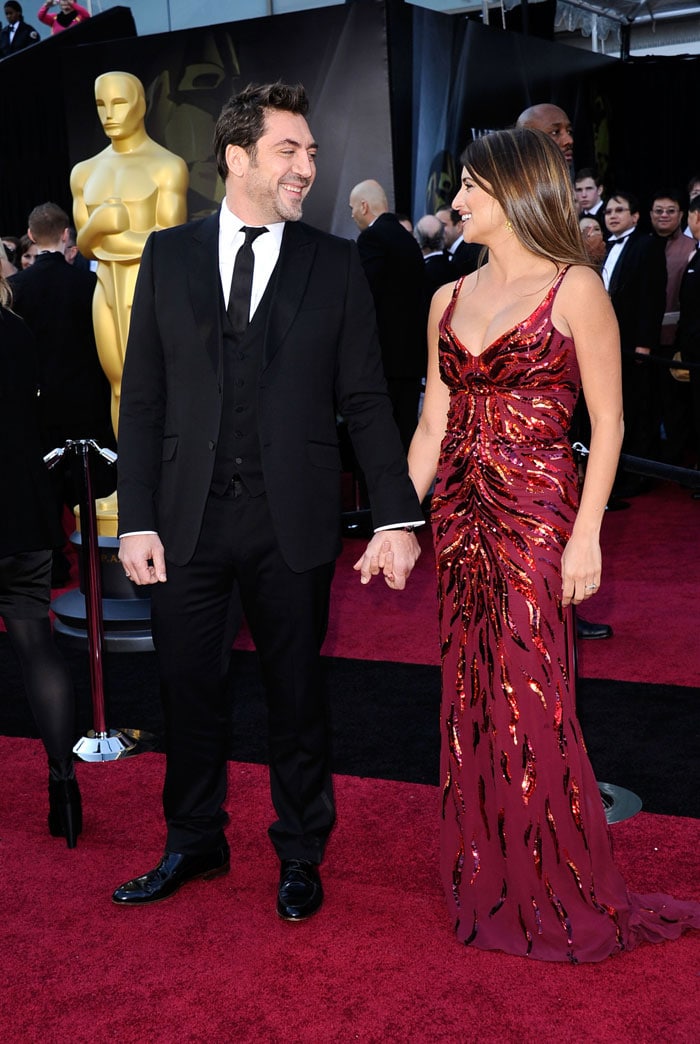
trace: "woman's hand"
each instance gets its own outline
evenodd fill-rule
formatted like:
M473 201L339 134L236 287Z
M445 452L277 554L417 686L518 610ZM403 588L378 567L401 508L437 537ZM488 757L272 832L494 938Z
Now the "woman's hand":
M585 540L573 534L562 555L562 593L564 606L571 604L577 605L594 595L600 587L601 579L601 552L598 540Z

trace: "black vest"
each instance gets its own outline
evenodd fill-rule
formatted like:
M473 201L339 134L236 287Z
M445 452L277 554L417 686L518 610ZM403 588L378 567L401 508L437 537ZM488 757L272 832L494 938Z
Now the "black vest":
M273 272L263 296L246 331L240 339L235 338L222 300L223 366L222 390L223 396L221 419L211 489L216 494L223 495L234 477L241 479L250 496L258 496L264 492L258 418L258 391L265 335L269 313L275 273Z

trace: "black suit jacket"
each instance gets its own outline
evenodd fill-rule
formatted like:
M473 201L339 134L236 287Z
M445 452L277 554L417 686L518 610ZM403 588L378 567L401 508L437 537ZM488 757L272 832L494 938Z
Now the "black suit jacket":
M622 351L629 352L640 346L654 349L658 346L666 298L666 270L664 240L637 230L628 237L613 271L609 289L609 294L619 323Z
M0 558L21 552L60 547L65 540L52 499L48 472L43 462L38 430L36 348L33 336L23 321L10 311L0 307L0 504Z
M40 34L31 26L22 20L18 24L12 41L10 44L10 29L9 25L4 26L0 32L0 58L4 58L17 52L40 41Z
M70 438L91 438L111 444L113 439L109 417L109 385L99 363L93 330L92 301L96 280L94 272L73 268L59 251L39 255L32 266L13 275L9 280L13 295L13 308L25 321L35 335L39 354L40 400L40 424L48 438L60 441Z
M359 235L357 245L364 271L370 286L375 305L384 372L388 379L422 377L426 370L427 348L424 308L424 262L421 250L413 236L402 226L394 213L384 213Z
M679 295L679 320L676 335L675 348L681 352L681 356L684 360L700 362L700 251L696 251L692 256L685 270L681 281Z
M453 274L452 278L456 280L460 276L469 274L476 271L482 248L482 246L478 244L462 241L457 247L451 257L451 263L453 267Z
M268 316L258 390L258 431L266 493L280 551L291 569L303 571L333 560L340 550L340 458L336 419L338 409L345 418L358 460L366 476L375 527L422 518L384 385L372 302L354 244L291 221L285 227ZM218 259L218 213L197 222L151 234L143 254L133 307L123 380L119 435L119 532L157 530L164 544L167 557L178 565L187 563L195 550L212 477L222 409L222 298Z
M424 258L424 294L426 322L434 293L442 286L453 281L457 278L452 267L452 261L443 253Z

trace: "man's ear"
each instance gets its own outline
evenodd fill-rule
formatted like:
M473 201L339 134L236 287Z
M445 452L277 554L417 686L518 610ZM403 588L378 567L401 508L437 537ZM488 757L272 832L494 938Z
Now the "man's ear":
M225 155L226 164L230 173L236 177L240 177L244 175L248 168L249 160L249 155L242 146L229 144L226 148Z
M30 240L36 245L36 241L31 231L28 227L27 231L27 235Z

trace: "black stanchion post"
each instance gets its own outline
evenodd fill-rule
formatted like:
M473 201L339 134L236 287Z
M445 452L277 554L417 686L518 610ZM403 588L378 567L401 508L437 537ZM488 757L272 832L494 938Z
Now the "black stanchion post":
M98 551L96 515L93 493L90 460L91 447L85 440L75 444L80 458L81 470L79 500L82 540L81 548L85 586L85 594L94 732L101 737L107 734L105 713L103 668L104 646L104 631L101 610L101 574Z
M92 762L109 761L139 753L148 746L149 737L144 733L134 730L109 730L106 723L103 668L104 664L104 628L102 610L102 587L97 528L97 518L92 479L91 457L95 452L112 464L116 461L116 455L110 450L100 448L93 440L82 439L68 441L64 448L55 450L45 458L48 466L53 468L68 452L77 463L78 493L81 528L81 548L93 719L93 728L74 745L74 753L82 760Z

